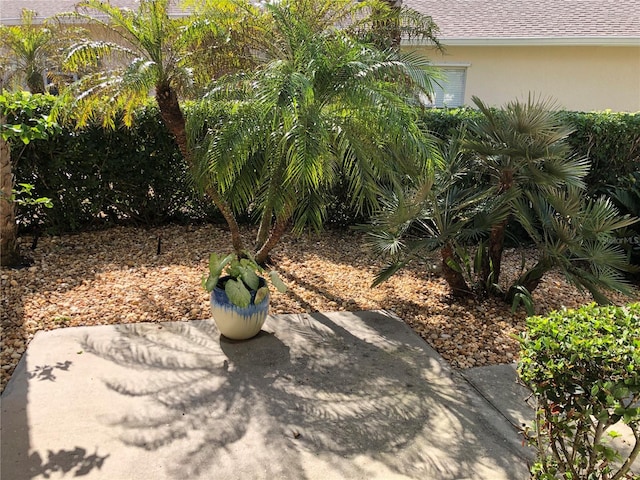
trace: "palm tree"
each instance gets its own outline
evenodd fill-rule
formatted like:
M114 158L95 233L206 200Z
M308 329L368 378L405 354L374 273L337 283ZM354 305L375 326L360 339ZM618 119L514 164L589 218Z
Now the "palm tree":
M554 103L548 100L540 100L529 96L528 102L513 101L500 110L491 109L475 96L473 101L483 115L479 120L470 123L469 128L472 135L466 142L466 147L475 153L496 189L496 196L510 194L511 214L491 228L488 243L488 253L483 256L481 277L484 285L497 285L499 281L506 228L510 217L517 213L515 206L518 200L525 197L528 192L537 192L550 187L561 187L584 188L584 178L589 168L588 159L571 157L570 147L565 140L574 130L562 122L558 113L553 111Z
M388 49L399 52L402 38L418 38L429 41L440 50L442 47L437 38L439 30L432 18L404 5L402 0L381 0L377 2L371 2L372 16L373 21L370 29L364 32L378 47L384 50Z
M54 75L60 68L64 49L80 34L81 30L77 28L60 28L55 22L45 21L42 26L33 24L37 12L23 8L21 16L21 25L7 26L0 25L0 51L2 55L0 59L0 85L3 81L9 87L20 88L25 84L31 93L45 93L44 75Z
M23 9L21 16L21 25L13 26L0 26L0 52L3 52L0 75L0 80L10 85L17 85L26 84L31 93L44 93L45 89L43 74L53 66L51 55L55 51L52 40L54 34L49 28L34 26L33 21L36 14L33 10Z
M137 11L117 7L98 0L86 0L78 4L78 12L59 17L81 18L100 29L109 40L86 39L74 45L66 56L65 66L72 70L89 66L100 69L95 73L83 77L69 92L75 96L75 114L80 126L95 116L101 116L105 124L113 126L115 116L122 111L125 124L130 124L135 109L146 103L152 92L158 105L163 122L174 137L178 147L188 165L193 166L193 156L187 142L185 119L179 100L195 90L198 85L242 65L248 59L234 53L243 51L240 44L231 44L230 38L243 39L242 31L250 28L249 20L256 8L233 1L215 1L215 9L210 9L196 17L172 17L169 12L170 0L141 0ZM213 189L207 189L206 193L216 205L229 224L235 248L242 249L238 225L227 202Z
M377 275L375 284L384 281L409 262L439 250L442 263L442 276L448 282L453 297L465 297L472 291L479 272L481 287L487 288L487 281L495 281L487 271L482 245L488 236L490 251L496 255L493 266L499 269L504 228L510 217L521 225L535 243L538 256L537 263L524 271L506 291L505 299L510 303L523 295L528 298L549 270L556 267L575 285L590 292L600 304L608 301L602 290L629 292L622 273L632 270L625 252L615 241L616 232L637 220L620 215L609 199L586 199L583 181L589 168L585 160L571 158L563 140L570 130L559 123L556 116L546 111L545 103L512 103L503 111L491 110L475 99L486 117L471 125L473 137L466 136L464 126L461 132L452 132L447 143L441 143L442 163L438 165L433 182L426 181L401 194L390 195L383 210L375 216L372 226L365 228L375 251L389 259L387 266ZM468 247L479 243L474 259L468 253ZM490 291L500 292L498 285Z
M387 266L375 277L374 286L384 282L399 270L414 260L421 260L435 252L439 252L442 276L450 287L452 297L468 297L474 289L473 262L470 258L467 247L476 243L486 235L491 225L500 221L506 212L495 205L489 206L489 202L495 199L495 188L479 189L478 168L473 156L461 148L466 130L452 131L449 138L439 144L441 162L436 166L435 176L403 192L387 195L383 208L374 216L370 225L362 228L369 236L369 244L375 252L388 260Z
M551 187L535 192L528 192L514 203L518 220L535 243L538 251L538 260L534 266L523 272L507 293L507 300L511 302L517 292L523 287L529 295L538 286L544 274L553 268L557 268L564 273L569 282L581 289L587 289L598 303L609 303L607 297L601 292L602 288L630 294L622 273L633 269L623 248L615 242L615 232L636 222L637 218L621 216L609 198L585 199L584 190L574 187Z
M395 52L385 52L361 42L345 31L319 26L313 0L278 2L264 6L270 25L265 54L269 60L250 74L228 77L218 82L207 98L200 117L194 116L189 128L198 158L200 185L220 191L237 212L252 210L259 220L255 259L264 262L284 231L291 225L296 232L308 226L318 229L322 226L326 209L326 192L341 176L345 177L355 209L366 210L377 205L383 186L399 188L408 177L422 175L431 168L433 153L431 140L418 126L415 91L430 89L430 78L420 65L401 61ZM207 123L217 116L219 120L213 125Z

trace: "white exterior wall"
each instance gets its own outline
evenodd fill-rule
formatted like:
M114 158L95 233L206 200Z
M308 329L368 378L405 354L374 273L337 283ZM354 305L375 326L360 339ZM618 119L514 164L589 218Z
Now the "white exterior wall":
M466 81L465 104L471 105L471 96L475 95L490 105L500 106L516 98L526 98L529 92L555 99L563 109L581 111L598 111L605 110L633 112L640 111L640 45L632 46L446 46L444 55L428 47L409 47L420 52L436 64L468 64Z

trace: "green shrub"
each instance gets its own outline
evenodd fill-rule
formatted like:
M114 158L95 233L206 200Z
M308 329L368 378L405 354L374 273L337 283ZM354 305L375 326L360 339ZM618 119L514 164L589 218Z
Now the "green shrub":
M564 112L563 115L568 123L572 125L576 130L569 138L569 142L576 153L581 156L588 156L591 162L591 170L586 180L590 192L600 192L607 187L618 186L622 179L632 173L640 170L640 113L590 112Z
M107 129L95 123L77 131L71 126L64 126L60 132L45 141L33 141L28 146L13 149L19 156L17 166L18 182L34 184L36 193L53 199L54 207L44 212L34 212L32 207L26 206L19 209L19 221L23 227L43 226L49 231L58 233L79 230L107 223L127 221L146 226L162 224L168 221L195 220L214 217L215 211L208 203L200 198L191 186L186 166L172 138L160 120L157 108L149 107L137 113L133 128Z
M554 312L546 317L530 317L527 321L527 331L521 335L521 358L518 369L523 382L533 390L537 404L536 418L529 438L537 453L537 460L531 471L535 479L555 479L588 480L625 478L629 468L640 451L640 305L636 303L626 307L589 305L579 309ZM620 420L629 426L635 437L635 445L630 455L625 459L607 443L609 435L616 435L606 430Z
M422 120L425 128L438 138L445 139L449 136L452 130L458 130L463 123L472 120L476 120L483 115L477 110L464 107L463 108L447 109L424 109L422 116Z
M16 165L16 182L34 185L34 195L53 198L55 208L44 211L34 206L19 206L18 215L21 227L40 225L59 233L87 228L98 224L127 220L143 225L152 225L172 221L219 220L219 215L206 199L201 198L190 185L189 176L173 142L160 120L156 106L150 106L138 112L134 128L109 130L96 123L79 131L67 125L48 140L35 140L25 147L16 142L12 152ZM593 168L586 179L589 191L609 193L618 188L627 188L626 180L632 173L640 170L640 114L563 112L564 116L577 130L567 139L579 156L589 155ZM469 108L453 109L423 109L422 125L437 137L445 139L464 122L479 118L480 112ZM328 195L327 223L342 226L366 221L368 214L363 215L350 206L350 197L344 185L337 184ZM41 96L41 112L46 115L51 107L52 97ZM193 115L196 104L185 104L186 116ZM509 226L518 242L527 236ZM623 208L621 213L631 213Z

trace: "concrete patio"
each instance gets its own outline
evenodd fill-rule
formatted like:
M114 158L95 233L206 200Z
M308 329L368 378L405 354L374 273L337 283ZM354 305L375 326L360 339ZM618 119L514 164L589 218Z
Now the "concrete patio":
M2 396L2 459L0 475L6 480L82 477L88 479L446 479L528 479L527 461L532 457L510 420L463 378L401 320L383 311L272 315L258 337L242 343L221 339L212 321L201 321L67 328L37 333Z

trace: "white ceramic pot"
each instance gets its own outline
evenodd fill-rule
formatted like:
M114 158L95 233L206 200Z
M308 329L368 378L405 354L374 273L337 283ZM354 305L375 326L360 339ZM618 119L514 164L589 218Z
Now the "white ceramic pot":
M248 307L244 308L239 307L230 302L224 290L216 286L211 293L210 300L212 315L217 327L221 334L230 339L237 340L242 340L251 338L258 334L265 322L268 314L269 304L269 294L257 305L253 304L256 292L251 292L251 302ZM261 279L260 287L265 285L264 279ZM221 278L219 281L224 282L225 278Z

